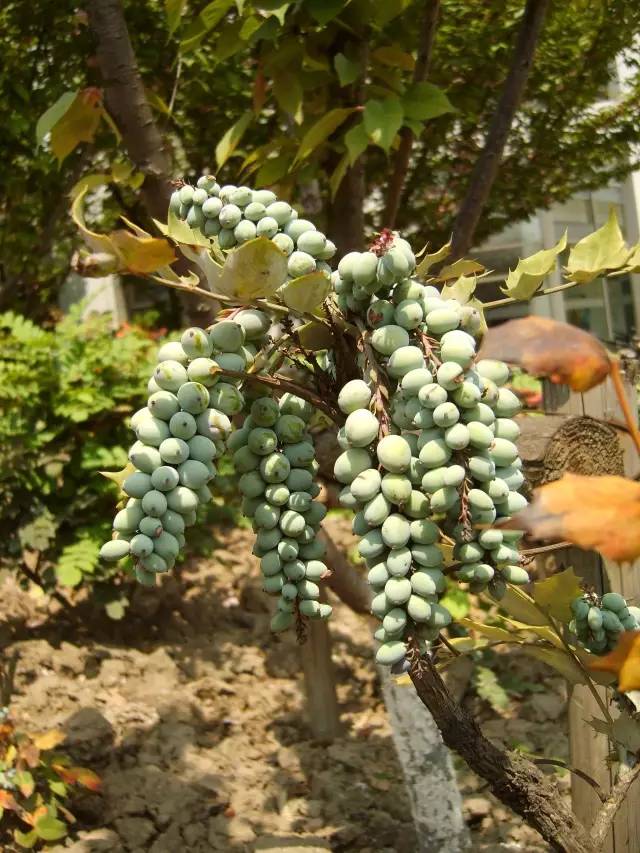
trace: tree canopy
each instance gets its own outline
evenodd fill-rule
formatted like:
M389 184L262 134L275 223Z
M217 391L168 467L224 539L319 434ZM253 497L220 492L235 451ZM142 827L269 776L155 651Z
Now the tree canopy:
M187 177L209 169L223 180L273 187L315 214L328 209L327 227L342 249L363 239L359 210L365 200L367 231L386 226L384 211L402 127L415 137L395 225L437 245L450 234L510 68L524 9L523 1L441 0L429 65L416 74L416 63L424 65L425 16L433 12L433 0L303 0L294 3L266 0L196 2L145 0L123 4L125 17L146 95L167 151L170 177ZM45 304L67 271L71 234L65 211L66 195L83 175L91 184L110 182L101 216L113 220L120 211L144 218L140 187L143 176L126 157L127 138L120 138L100 99L107 80L96 59L101 35L89 30L87 13L66 0L47 0L36 17L20 2L8 2L0 13L4 63L0 91L9 116L3 129L11 170L6 170L0 186L4 300L38 290ZM499 174L474 237L476 242L512 222L581 190L597 187L628 172L637 162L639 74L632 46L640 30L640 7L630 0L573 0L549 5L524 92L510 128ZM67 114L66 139L55 156L49 136L36 146L37 120L65 94L78 92L93 116ZM622 55L630 72L626 91L613 103L602 101L615 81L615 60Z

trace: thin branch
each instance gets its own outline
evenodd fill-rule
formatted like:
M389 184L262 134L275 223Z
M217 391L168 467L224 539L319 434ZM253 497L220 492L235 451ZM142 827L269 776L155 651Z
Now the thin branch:
M410 157L416 136L409 127L403 127L400 133L400 142L394 163L394 171L388 184L387 202L384 214L383 226L393 228L395 224L409 165ZM437 27L440 8L440 0L424 0L424 14L420 34L420 40L417 58L413 76L413 83L423 82L427 79L433 54L433 48Z
M551 765L560 767L579 777L593 788L601 802L605 803L607 798L599 784L591 777L583 771L577 768L572 767L566 762L559 759L531 758L532 762L539 766Z
M532 65L536 47L550 0L527 0L513 54L511 65L495 110L490 122L484 146L474 166L467 191L459 210L453 230L452 251L449 260L454 260L464 255L472 245L473 237L498 174L500 162L515 115L523 95Z
M582 284L582 282L572 281L544 290L538 291L532 295L531 299L549 295L566 290L571 289ZM516 303L530 301L511 297L504 298L483 303L483 309L488 309L500 307Z
M596 816L591 828L591 836L596 849L601 849L618 811L631 786L640 774L640 761L632 768L621 767L617 780L602 807Z
M520 553L525 556L535 556L560 550L564 550L570 547L573 547L571 543L567 541L560 541L562 542L552 543L548 545L521 550Z

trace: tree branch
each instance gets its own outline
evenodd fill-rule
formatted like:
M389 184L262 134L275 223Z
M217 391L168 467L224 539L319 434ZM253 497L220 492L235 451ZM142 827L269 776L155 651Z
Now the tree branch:
M475 231L498 174L500 162L515 115L523 95L548 6L550 0L527 0L509 71L495 111L490 123L484 147L475 164L466 194L460 207L453 231L452 249L448 262L457 259L466 253L471 246Z
M476 722L465 709L454 701L430 659L414 655L410 675L419 697L432 715L442 735L445 744L459 753L471 768L489 783L493 793L538 831L554 850L566 853L595 853L596 848L575 815L564 806L556 786L531 762L518 754L500 749L485 738Z
M328 566L332 571L331 577L327 579L327 585L343 603L356 613L363 614L370 614L370 587L349 562L342 550L338 547L325 527L321 527L318 532L318 538L326 545L326 561Z
M602 807L596 816L591 828L591 836L595 849L601 849L617 813L632 784L640 774L640 761L632 768L621 767L618 778Z
M408 170L410 158L416 136L409 127L403 127L400 133L400 142L394 163L394 170L388 185L387 202L382 225L389 228L393 228L396 221L402 193ZM416 63L413 76L413 83L424 82L427 78L431 63L432 55L440 8L440 0L424 0L424 14L420 34L420 41Z

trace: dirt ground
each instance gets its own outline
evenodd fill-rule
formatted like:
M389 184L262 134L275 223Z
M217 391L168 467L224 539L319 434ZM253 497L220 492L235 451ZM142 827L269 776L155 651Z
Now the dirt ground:
M292 635L273 637L268 629L270 601L260 592L256 560L250 555L251 533L243 529L216 529L217 545L212 557L187 562L179 579L167 577L158 590L137 589L127 618L116 624L88 609L71 618L19 591L9 579L0 592L0 638L6 655L16 650L21 654L12 711L21 728L36 732L59 726L68 734L65 748L76 761L101 773L103 793L76 796L71 806L78 821L66 845L49 848L59 852L204 853L208 851L348 851L352 853L412 853L416 848L407 800L372 657L368 622L337 603L331 625L344 735L330 746L314 744L307 726L299 650ZM564 687L561 679L512 655L502 655L496 664L510 686L509 705L497 714L464 682L465 698L481 718L485 733L497 742L565 760L566 756ZM548 851L540 837L489 795L484 783L455 760L474 851Z

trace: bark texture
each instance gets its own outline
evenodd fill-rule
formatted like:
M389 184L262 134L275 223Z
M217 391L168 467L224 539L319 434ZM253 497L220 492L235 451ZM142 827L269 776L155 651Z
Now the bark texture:
M457 259L466 253L472 245L477 226L496 179L505 145L518 107L523 95L548 6L550 0L527 0L510 68L499 100L488 129L485 144L474 166L467 191L454 225L451 254L447 262Z

